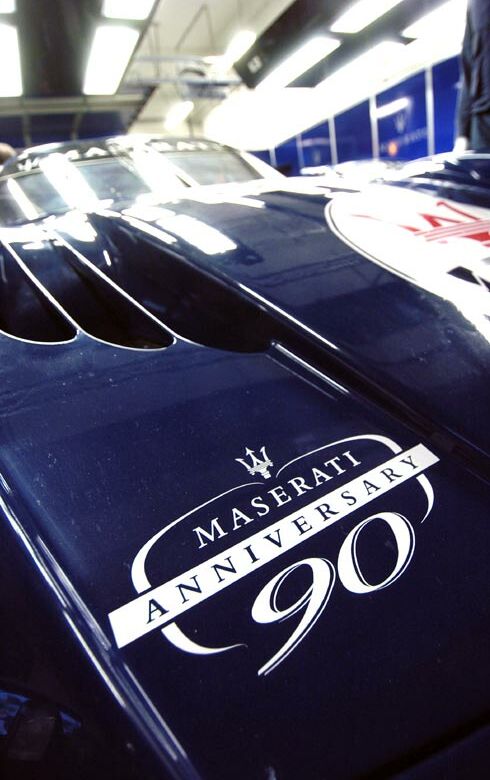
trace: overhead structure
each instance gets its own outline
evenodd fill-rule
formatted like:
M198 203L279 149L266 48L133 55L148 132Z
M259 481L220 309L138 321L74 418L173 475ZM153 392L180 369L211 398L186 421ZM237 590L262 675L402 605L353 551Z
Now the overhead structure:
M0 139L18 147L52 141L122 132L129 126L152 90L146 85L128 90L121 82L131 57L146 31L156 8L156 0L29 0L0 0Z
M154 133L209 134L219 140L253 148L274 146L307 126L336 113L433 62L457 53L464 26L465 0L355 0L347 4L342 0L226 0L56 0L0 0L0 137L16 145L134 131ZM433 31L444 29L443 36Z

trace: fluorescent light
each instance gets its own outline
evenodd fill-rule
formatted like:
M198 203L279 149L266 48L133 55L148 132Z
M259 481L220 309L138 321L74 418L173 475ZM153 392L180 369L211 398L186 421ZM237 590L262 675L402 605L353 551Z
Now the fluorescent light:
M22 81L18 40L17 28L9 25L0 24L0 97L13 97L22 95Z
M303 88L291 87L270 92L266 89L237 90L208 113L204 121L204 134L209 138L233 146L251 149L270 149L304 130L348 109L385 89L388 79L393 76L387 68L387 63L405 73L406 50L410 47L399 42L384 41L342 67L332 70L331 75L315 88Z
M254 43L257 36L253 31L243 30L236 33L230 42L224 54L220 59L222 68L229 68L243 56Z
M360 31L382 16L402 1L400 0L360 0L349 7L329 28L336 33L356 33Z
M318 36L313 38L303 45L284 61L258 84L258 88L278 88L285 87L310 68L328 55L340 46L340 42L338 40L324 36Z
M194 104L192 101L188 100L175 104L169 109L164 122L164 127L168 130L172 130L186 120L194 108Z
M0 24L0 97L14 97L22 95L22 82L17 29L9 25Z
M406 45L405 50L407 64L410 64L411 74L425 67L436 63L457 55L461 54L462 39L464 32L464 26L448 31L448 35L440 36L436 38L432 36L415 39Z
M291 88L275 90L272 94L267 90L237 90L217 106L205 117L203 130L206 137L240 148L257 149L269 149L307 127L314 125L315 121L309 123L312 109L321 112L325 110L325 103L314 89L289 87ZM268 168L264 163L264 176ZM252 167L258 168L256 160ZM283 178L276 172L275 177Z
M15 0L0 0L0 14L10 14L16 12L16 4Z
M449 0L423 16L403 30L402 35L408 38L423 38L428 37L435 38L439 36L445 37L456 32L461 33L460 38L462 40L465 27L465 17L467 4L466 0Z
M375 117L378 119L384 118L403 110L410 105L410 100L406 97L402 97L377 108L375 112Z
M84 94L114 94L118 88L138 40L139 34L137 30L123 26L98 26L93 40L86 72L83 90Z
M102 11L104 17L117 19L144 20L149 16L152 10L155 0L104 0Z
M354 89L364 91L366 95L371 93L374 81L386 73L386 63L397 59L405 48L405 44L389 41L384 41L370 49L333 73L317 85L316 89L323 91L330 90L335 93L348 93Z

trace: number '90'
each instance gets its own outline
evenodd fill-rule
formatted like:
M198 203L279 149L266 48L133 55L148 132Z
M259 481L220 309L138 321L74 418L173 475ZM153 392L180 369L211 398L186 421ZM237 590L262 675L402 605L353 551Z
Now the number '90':
M361 594L371 593L389 586L404 572L412 557L415 544L415 536L412 526L403 515L391 512L382 512L371 516L359 523L346 537L340 549L337 564L338 576L344 587L352 593ZM297 626L283 646L259 669L258 675L266 675L279 665L298 645L315 624L328 603L336 578L336 570L332 562L323 558L307 558L291 565L275 576L259 593L252 607L252 617L256 622L264 624L282 622L302 611L302 616ZM357 546L359 538L366 526L377 521L383 521L389 526L395 540L397 552L397 560L392 572L382 581L376 584L370 584L362 574L357 555ZM310 569L311 581L305 592L291 605L282 609L278 608L278 597L280 589L293 572L302 566Z

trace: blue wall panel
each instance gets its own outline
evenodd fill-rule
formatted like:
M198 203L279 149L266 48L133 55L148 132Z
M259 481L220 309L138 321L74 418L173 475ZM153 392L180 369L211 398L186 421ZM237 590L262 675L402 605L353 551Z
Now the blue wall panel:
M74 114L59 114L53 115L47 114L45 115L32 115L30 121L30 133L33 145L42 144L54 142L70 140L72 130L74 122Z
M112 112L101 112L85 114L81 121L78 132L79 138L94 138L100 136L121 134L125 132L125 127L119 112L116 111Z
M433 81L435 128L435 152L438 153L452 149L455 137L455 120L458 92L459 74L459 58L455 57L433 66Z
M300 149L300 162L302 162L302 167L310 167L315 166L328 165L332 163L329 125L327 121L302 132L299 139Z
M0 117L0 142L4 142L9 144L15 148L23 148L25 144L23 136L22 121L21 117L17 116L7 117Z
M288 140L277 147L275 151L276 155L276 167L287 175L299 175L299 170L300 168L296 137Z
M371 158L373 156L369 108L369 102L366 101L335 117L335 125L338 160L340 162L351 160Z
M408 102L407 107L391 115L378 120L378 130L380 157L405 160L426 156L428 152L427 141L427 119L425 89L425 73L421 72L376 96L376 106L379 108L401 98L407 98Z
M380 157L404 160L414 159L428 155L428 137L425 72L423 71L376 96L376 104L378 108L401 98L408 99L408 105L394 114L378 119L378 134ZM434 108L435 152L447 151L453 147L459 72L459 57L454 57L432 67ZM303 131L297 138L290 139L275 149L277 165L288 167L288 173L295 175L301 167L331 164L331 140L329 130L329 122L325 122ZM338 161L372 158L373 154L368 100L334 117L335 125ZM255 153L267 162L270 156L268 151Z

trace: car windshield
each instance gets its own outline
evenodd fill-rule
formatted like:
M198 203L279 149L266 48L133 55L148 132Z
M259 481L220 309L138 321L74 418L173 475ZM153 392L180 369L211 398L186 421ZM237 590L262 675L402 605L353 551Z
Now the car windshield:
M182 172L193 179L198 184L207 184L237 182L244 182L261 177L243 158L229 150L219 150L183 152L170 152L165 156Z
M185 150L181 149L162 150L149 144L125 149L116 154L107 151L94 159L85 159L70 152L64 153L56 151L39 157L19 172L0 178L0 225L13 225L65 212L73 208L88 210L161 202L183 195L189 186L248 181L261 178L260 174L239 155L230 149L218 148Z

